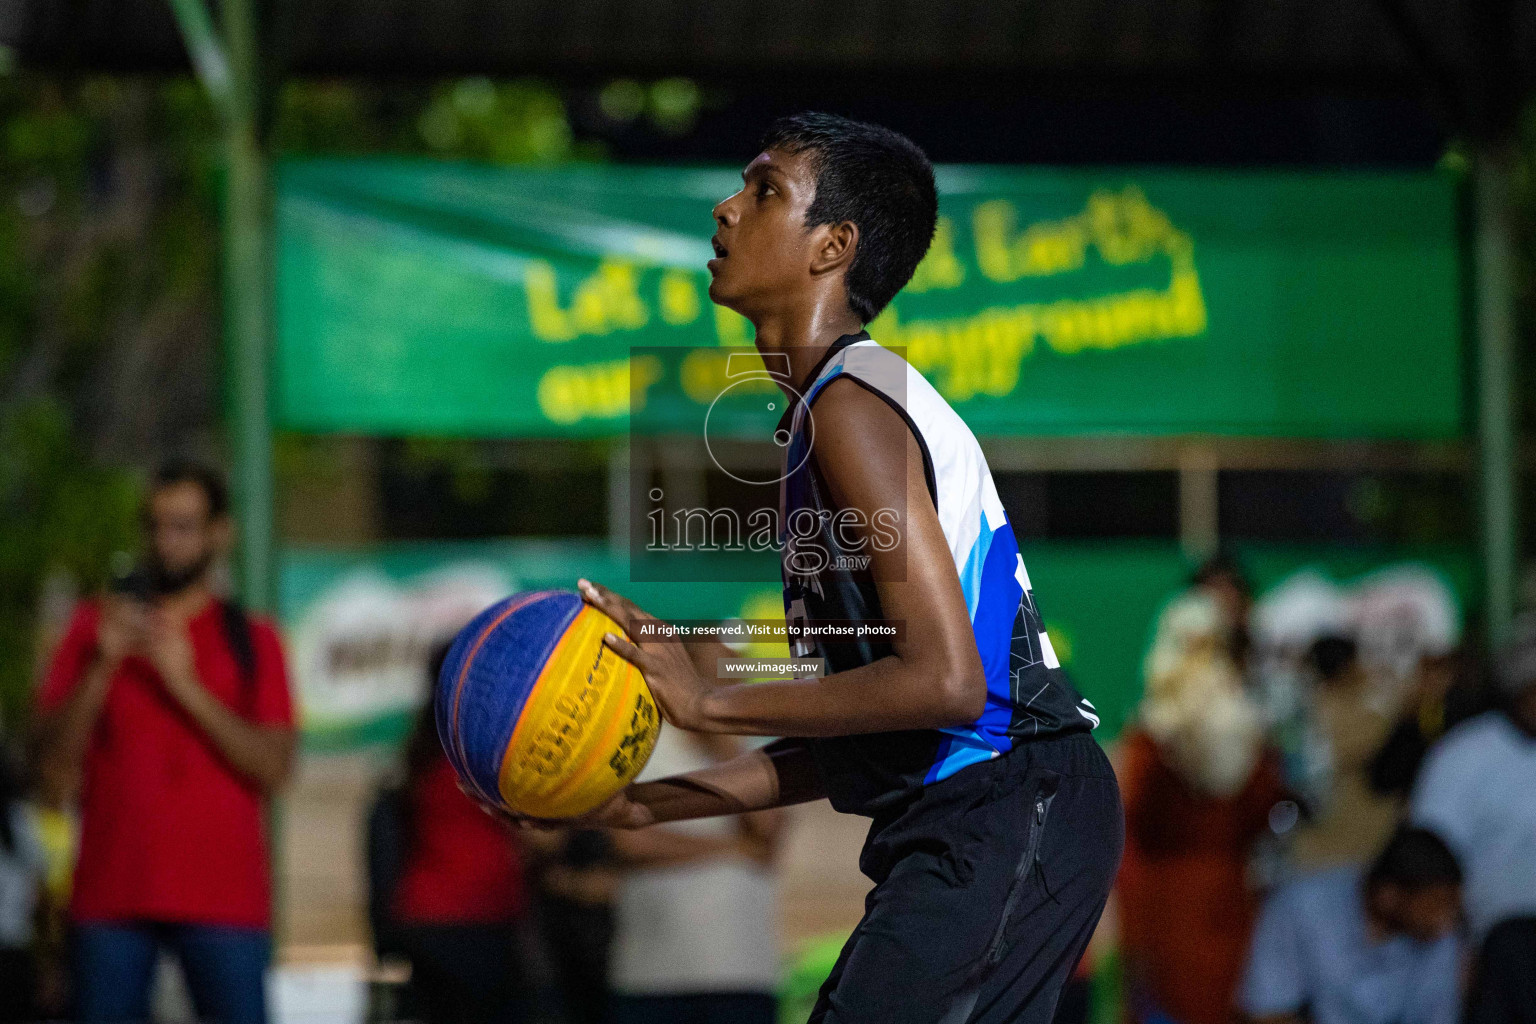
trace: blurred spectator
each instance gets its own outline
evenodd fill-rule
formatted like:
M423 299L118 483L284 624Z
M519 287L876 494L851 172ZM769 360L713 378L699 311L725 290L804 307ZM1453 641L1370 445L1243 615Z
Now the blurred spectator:
M1310 809L1326 805L1332 781L1332 754L1316 710L1317 689L1310 654L1322 637L1352 635L1351 603L1345 590L1315 570L1302 570L1269 590L1256 605L1252 616L1255 656L1248 680L1270 736L1282 753L1284 781L1301 804Z
M1475 968L1465 1024L1529 1024L1536 1019L1536 917L1527 916L1506 919L1493 926L1482 944Z
M616 926L612 965L614 1024L775 1024L779 967L776 943L776 887L771 867L781 822L777 811L732 818L705 819L613 835L616 853L625 870L615 905ZM739 751L734 738L668 729L663 732L641 778L650 779L691 772L734 757Z
M598 830L543 831L534 828L521 833L537 854L534 887L537 917L543 941L549 953L569 1024L608 1024L610 1009L609 967L614 927L614 902L619 879L608 833Z
M1498 654L1494 674L1502 707L1459 724L1430 753L1412 794L1412 821L1443 835L1461 859L1466 871L1465 903L1472 939L1481 945L1467 1020L1473 1024L1536 1020L1536 615L1529 613L1516 621L1511 642Z
M1369 869L1348 866L1297 879L1279 888L1267 902L1255 933L1240 996L1240 1007L1252 1021L1265 1024L1455 1024L1458 1015L1460 944L1453 932L1459 911L1461 870L1453 853L1435 834L1421 829L1403 829L1394 835Z
M1466 650L1459 650L1447 655L1426 657L1421 663L1418 676L1406 697L1395 726L1369 766L1371 786L1380 794L1404 798L1411 792L1418 773L1431 746L1450 729L1467 719L1490 709L1491 700L1483 681L1478 659Z
M1227 1024L1256 908L1244 875L1255 841L1266 832L1271 808L1284 797L1277 756L1265 747L1258 714L1246 696L1230 649L1231 625L1221 604L1194 590L1173 602L1163 613L1146 664L1146 691L1137 722L1124 741L1119 774L1127 817L1127 843L1119 881L1123 948L1133 1016L1143 1021L1171 1019L1179 1024Z
M1443 730L1438 697L1444 695L1444 672L1461 635L1460 616L1453 593L1439 573L1421 564L1403 563L1376 571L1349 586L1340 586L1313 568L1296 572L1266 593L1253 610L1256 659L1249 681L1271 734L1283 751L1286 783L1311 812L1335 823L1349 822L1348 806L1363 805L1374 822L1346 852L1330 845L1346 835L1325 820L1295 852L1302 865L1313 867L1368 855L1383 838L1386 805L1372 802L1370 794L1405 796L1402 772L1415 770L1422 753L1398 727L1386 743L1391 753L1384 777L1382 761L1363 749L1382 722L1397 724L1405 704L1423 702L1425 730ZM1336 659L1352 644L1346 666L1338 675L1319 672L1317 654ZM1361 758L1371 783L1370 793L1360 786ZM1444 717L1467 712L1457 706Z
M64 1018L69 1011L69 904L78 847L78 821L73 809L70 779L41 758L35 778L37 797L32 807L45 862L43 885L40 892L33 949L37 978L36 1009L40 1019Z
M420 996L426 1024L509 1024L527 1019L532 1004L523 927L529 910L519 844L509 828L489 815L459 789L456 775L439 742L430 703L419 717L407 747L407 773L401 804L399 865L385 914L376 914L375 937L382 952L398 952L411 963L411 988ZM433 658L432 679L439 671L445 648Z
M1249 623L1253 605L1253 584L1240 563L1230 553L1219 553L1207 559L1196 571L1191 581L1194 588L1215 600L1229 631L1227 646L1230 655L1239 672L1245 671L1251 646Z
M156 476L146 507L147 555L144 567L120 579L109 596L80 604L48 670L38 698L44 774L55 779L79 780L81 835L71 903L74 994L80 1021L144 1020L160 947L177 953L199 1016L231 1024L266 1020L264 976L270 957L270 875L264 823L265 799L289 777L294 748L292 713L283 657L275 628L214 595L209 576L231 536L226 491L216 472L186 463L167 467Z
M1368 767L1390 731L1393 719L1379 710L1369 696L1372 685L1360 661L1355 640L1341 636L1323 636L1312 645L1307 659L1313 681L1311 712L1321 740L1326 746L1328 767L1325 785L1319 785L1308 821L1291 833L1290 857L1297 867L1307 872L1349 864L1363 864L1379 851L1394 829L1400 810L1397 801L1377 794L1369 785Z
M1351 617L1360 657L1374 683L1372 697L1381 710L1395 714L1420 675L1425 658L1443 658L1456 649L1461 637L1460 615L1455 596L1442 574L1424 565L1410 562L1382 568L1362 579L1354 589Z
M0 749L0 997L0 1022L18 1022L33 1019L37 1008L36 961L34 954L34 918L48 865L35 810L23 795L22 774L7 750Z
M1225 797L1238 792L1251 775L1262 754L1263 733L1259 715L1245 693L1240 668L1232 650L1233 625L1222 603L1196 589L1173 601L1162 613L1144 665L1145 687L1137 723L1177 773L1202 792Z

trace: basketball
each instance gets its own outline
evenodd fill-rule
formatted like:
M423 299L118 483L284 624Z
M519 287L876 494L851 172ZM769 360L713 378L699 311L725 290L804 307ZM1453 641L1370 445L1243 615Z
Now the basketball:
M435 713L441 745L466 787L486 802L539 819L574 817L595 809L626 786L644 767L659 735L660 716L641 672L602 643L603 634L627 635L619 624L572 592L553 590L516 594L484 610L458 634L444 662L435 693Z

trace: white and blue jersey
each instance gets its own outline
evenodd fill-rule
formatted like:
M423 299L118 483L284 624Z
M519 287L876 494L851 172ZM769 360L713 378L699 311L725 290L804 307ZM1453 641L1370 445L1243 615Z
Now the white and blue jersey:
M962 586L987 682L987 701L980 718L963 727L859 735L809 741L833 805L844 812L876 814L895 806L923 786L945 779L968 766L1000 757L1019 743L1091 730L1099 722L1092 705L1077 693L1062 670L1043 625L1027 571L980 446L970 430L932 385L898 354L886 349L862 333L838 339L813 371L799 401L791 401L783 426L790 431L780 502L785 615L791 623L880 622L884 618L867 557L843 544L848 535L814 460L814 405L824 387L844 376L884 399L905 421L922 450L926 480ZM893 653L890 643L878 640L810 640L795 643L793 654L825 658L828 673L849 670Z

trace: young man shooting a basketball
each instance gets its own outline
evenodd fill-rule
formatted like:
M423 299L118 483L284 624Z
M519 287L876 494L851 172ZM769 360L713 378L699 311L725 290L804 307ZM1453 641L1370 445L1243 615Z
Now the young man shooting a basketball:
M1121 852L1122 818L1114 773L1090 733L1098 718L1062 673L1036 608L1030 582L980 448L968 428L921 375L862 331L912 275L933 236L938 208L932 168L918 147L894 131L811 113L777 122L743 175L744 188L717 205L710 297L753 321L759 351L787 356L790 436L780 512L786 615L807 626L842 620L901 624L895 639L799 643L795 652L825 658L827 675L733 686L711 679L721 647L608 637L608 645L642 670L667 722L694 731L790 737L711 769L630 787L593 816L600 823L623 828L767 808L827 797L838 810L873 818L860 867L875 883L860 922L822 991L810 1021L933 1024L1046 1023L1102 912ZM635 633L649 616L603 587L581 581L582 596ZM877 544L872 525L883 515L897 543ZM809 547L834 557L800 558ZM854 548L869 559L837 558Z

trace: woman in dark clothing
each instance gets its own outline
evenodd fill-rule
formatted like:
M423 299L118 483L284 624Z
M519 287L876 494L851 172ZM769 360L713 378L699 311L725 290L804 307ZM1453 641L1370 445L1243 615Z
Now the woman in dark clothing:
M1447 655L1422 659L1415 687L1404 702L1398 721L1368 767L1370 785L1378 794L1405 798L1412 789L1420 767L1430 747L1452 727L1493 707L1493 697L1484 676L1484 668L1468 647Z
M609 836L601 830L572 829L543 831L529 830L529 843L537 846L532 886L542 941L548 953L569 1024L608 1024L610 1009L609 959L614 933L614 901L619 877Z
M411 987L419 998L428 1024L511 1024L529 1019L530 995L527 940L528 903L522 852L512 831L486 814L459 789L456 776L441 748L430 706L419 718L407 749L406 783L397 801L400 831L398 873L384 898L387 911L375 925L380 945L411 962ZM433 658L433 678L442 659Z

